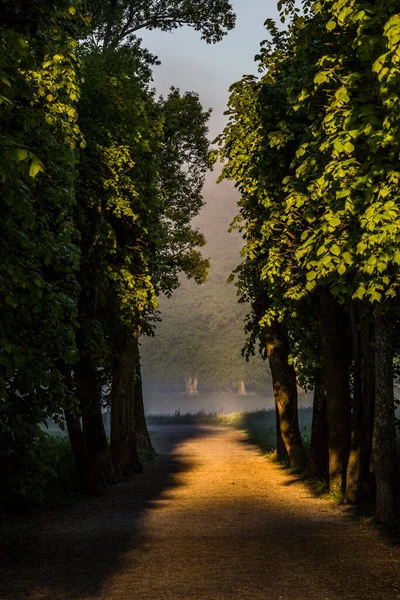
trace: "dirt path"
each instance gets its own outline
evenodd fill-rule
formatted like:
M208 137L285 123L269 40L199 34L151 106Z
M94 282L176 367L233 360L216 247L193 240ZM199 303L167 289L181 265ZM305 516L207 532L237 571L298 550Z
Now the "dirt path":
M155 428L155 443L162 457L148 464L145 473L110 490L104 497L87 500L73 509L45 516L41 528L12 573L7 571L0 596L1 600L79 600L83 599L112 600L390 600L400 599L400 548L387 542L370 525L353 522L331 503L313 497L303 485L266 460L237 431L203 426L165 426Z

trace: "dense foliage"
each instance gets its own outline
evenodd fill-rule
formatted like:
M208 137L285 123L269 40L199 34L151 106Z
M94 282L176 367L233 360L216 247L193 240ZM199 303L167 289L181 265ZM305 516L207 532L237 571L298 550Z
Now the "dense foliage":
M271 21L266 22L270 40L263 42L258 58L260 77L247 76L232 86L228 113L230 121L219 139L219 156L226 161L222 176L234 180L241 193L240 213L246 245L245 260L237 270L237 286L252 308L247 325L250 335L250 348L258 341L270 361L283 438L289 457L297 443L296 402L287 363L295 364L299 379L327 397L317 404L321 409L319 427L326 418L330 444L320 447L332 492L345 494L349 503L376 496L379 520L389 522L394 516L395 446L395 423L393 393L393 332L398 296L399 268L398 236L399 210L398 186L399 168L399 66L400 22L396 2L384 0L372 3L353 0L302 2L302 12L291 2L279 2L283 21L288 20L288 27L282 31ZM322 438L316 422L315 440Z
M204 111L196 94L172 89L167 98L157 99L151 89L152 67L157 61L140 43L135 33L142 28L170 30L189 24L208 42L219 41L235 23L230 2L81 2L77 0L50 2L2 0L0 36L0 187L2 215L0 251L1 258L0 453L0 498L2 506L15 508L42 502L43 492L57 462L41 426L50 417L66 425L82 489L94 492L121 476L121 470L138 467L134 412L140 412L140 392L134 388L139 380L138 336L151 331L159 292L170 294L178 285L181 271L201 284L206 279L208 264L199 251L205 239L190 223L202 206L202 183L209 164L207 130L209 111ZM102 407L108 392L114 415L111 437L112 461L102 419Z

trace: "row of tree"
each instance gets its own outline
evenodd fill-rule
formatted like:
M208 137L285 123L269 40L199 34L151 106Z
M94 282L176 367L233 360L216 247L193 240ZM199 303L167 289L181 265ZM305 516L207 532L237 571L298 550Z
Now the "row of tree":
M240 210L246 255L236 272L236 281L243 298L252 304L247 323L249 354L258 343L263 355L269 359L277 407L279 459L288 456L291 466L303 468L305 459L297 418L296 376L302 385L315 390L310 466L316 475L328 477L331 492L344 494L347 503L376 500L378 521L389 524L395 519L397 474L393 358L399 341L396 333L400 276L400 203L399 199L400 163L400 20L397 1L303 0L301 12L292 1L281 0L278 5L289 28L282 30L272 21L265 22L271 39L262 43L258 58L260 77L247 76L231 87L228 124L219 139L216 155L226 162L221 176L235 181L241 193Z
M139 335L151 332L159 293L170 294L178 285L181 272L201 283L206 277L208 264L199 251L205 239L190 223L203 205L201 190L209 163L207 131L208 111L204 111L196 94L172 89L168 97L157 99L151 88L152 68L157 59L141 46L135 33L143 28L170 30L186 24L200 31L206 42L217 42L235 23L229 1L133 0L56 0L2 0L0 35L0 158L1 218L0 252L2 267L0 281L0 494L2 505L13 506L40 499L43 472L50 467L43 456L41 423L50 417L66 424L82 488L94 493L138 466L137 439L147 444L141 388ZM106 388L112 413L110 446L103 427L102 407Z

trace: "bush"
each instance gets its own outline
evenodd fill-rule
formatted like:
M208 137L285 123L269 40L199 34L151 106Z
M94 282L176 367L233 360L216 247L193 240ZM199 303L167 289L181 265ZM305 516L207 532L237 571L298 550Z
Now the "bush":
M79 489L78 480L68 438L61 435L49 435L38 427L32 432L32 436L27 445L22 446L18 455L14 454L1 463L3 467L0 482L0 500L2 508L7 512L20 512L40 508L49 508L66 502L78 494Z

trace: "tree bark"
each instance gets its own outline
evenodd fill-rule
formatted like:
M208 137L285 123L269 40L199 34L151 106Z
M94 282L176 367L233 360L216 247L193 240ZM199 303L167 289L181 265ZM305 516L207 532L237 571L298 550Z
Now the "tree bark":
M276 322L264 328L263 334L265 342L266 352L269 361L273 383L275 400L281 425L277 428L278 438L280 430L289 459L290 466L296 468L304 468L304 450L300 433L298 417L297 389L295 371L293 365L289 365L289 343L286 330L282 324Z
M198 396L199 395L198 386L198 376L196 375L193 381L193 394L194 396Z
M245 386L245 382L242 378L242 380L240 380L238 387L238 394L241 395L247 395L246 389Z
M374 380L375 372L373 340L374 332L370 314L354 303L352 307L353 366L353 400L351 438L351 446L347 471L346 484L346 503L355 504L362 500L372 500L374 491L374 479L370 469L370 463L372 447L372 438L375 397L375 384Z
M345 484L350 448L350 421L351 407L349 373L350 361L348 333L348 319L344 310L333 297L328 288L322 287L320 294L320 327L323 364L323 376L326 393L329 440L329 490L334 493L341 493L345 491Z
M83 433L89 461L89 465L91 473L90 480L91 492L96 493L107 484L111 483L115 483L116 479L111 457L105 432L101 409L101 401L97 381L96 373L88 357L82 355L76 370L77 390L82 416Z
M186 394L188 397L193 397L194 395L194 388L193 381L191 376L189 376L185 378L185 382Z
M316 382L314 392L313 407L312 426L310 452L310 456L309 460L311 472L318 478L326 478L328 474L329 455L328 440L328 428L327 415L326 394L321 382Z
M274 452L271 457L272 460L282 463L286 463L290 460L284 443L281 431L279 411L277 406L275 402L276 427L276 436L277 440L276 444L276 448Z
M113 374L111 396L111 442L110 447L114 466L117 472L124 474L128 473L132 466L131 461L131 453L130 430L129 424L132 409L129 404L129 396L134 385L134 379L135 361L137 348L132 334L128 331L120 332L115 332L114 338L113 365Z
M153 454L155 453L148 430L145 415L143 395L142 379L141 375L140 354L138 349L136 354L135 367L134 392L134 416L135 430L138 447L144 449Z
M381 312L376 315L375 323L376 379L376 399L373 440L373 456L372 465L376 480L376 517L378 522L384 525L391 525L395 519L395 486L396 464L396 428L394 408L393 375L393 322L391 316L385 312Z
M95 487L96 483L92 481L88 456L81 425L80 412L79 408L76 404L76 392L74 384L71 366L60 360L59 363L60 372L62 373L65 384L69 392L71 400L67 407L64 408L64 412L66 425L72 453L74 460L78 476L80 490L84 493L89 493Z
M79 415L78 411L76 410L65 409L64 411L68 434L72 452L78 475L80 487L81 491L85 493L91 491L95 487L95 482L91 482L91 476L86 448Z
M129 435L129 450L131 469L135 472L139 473L143 472L143 466L140 459L138 451L138 443L135 428L135 403L134 386L132 386L129 391L128 403L129 419L128 433Z

